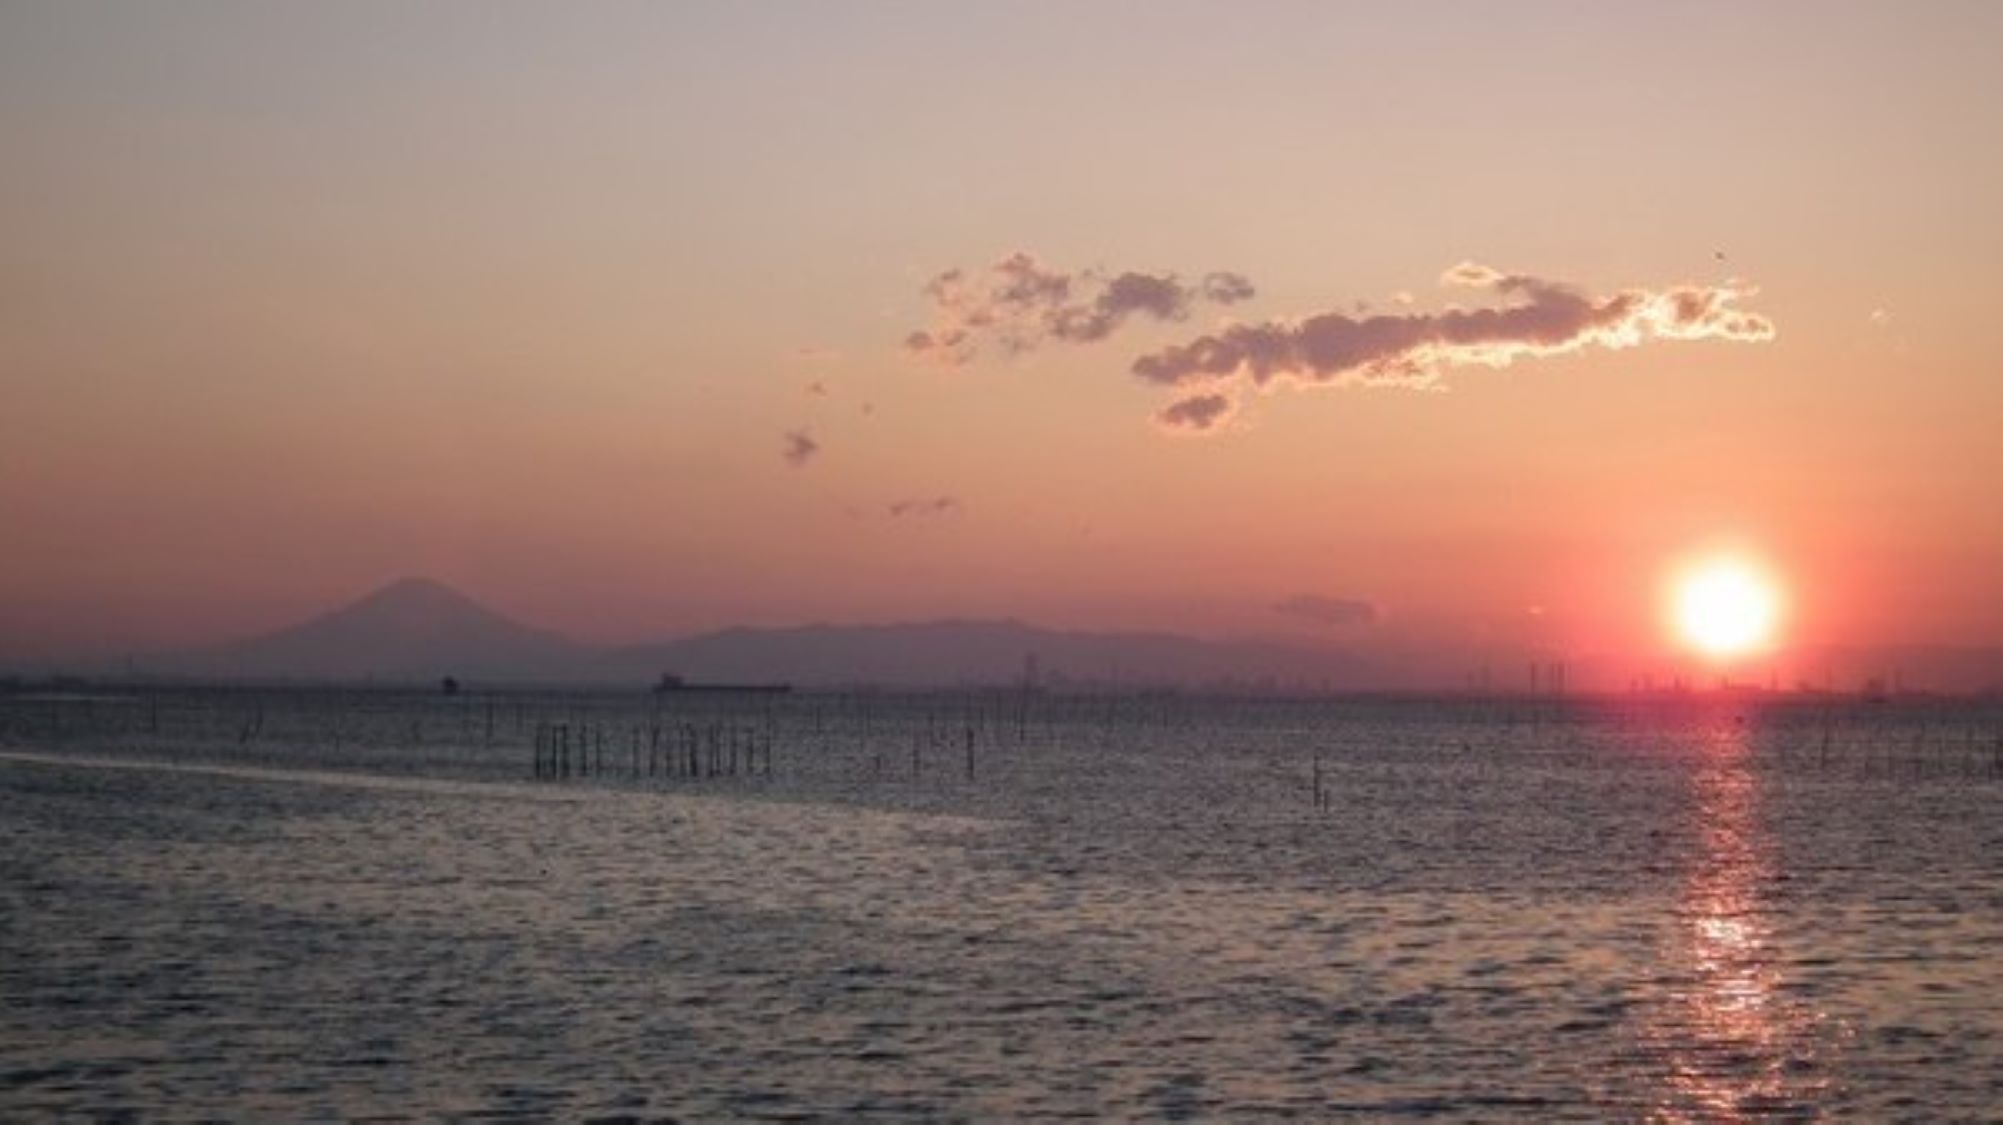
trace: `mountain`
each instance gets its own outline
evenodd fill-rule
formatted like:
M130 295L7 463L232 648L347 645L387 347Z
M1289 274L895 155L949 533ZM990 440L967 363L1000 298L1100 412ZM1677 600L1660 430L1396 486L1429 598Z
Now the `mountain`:
M1015 621L953 621L884 625L815 625L786 628L735 628L667 641L616 648L594 648L510 619L439 582L412 577L389 584L342 608L279 631L215 648L146 661L147 672L202 678L434 682L448 675L464 681L652 685L666 672L699 683L786 683L804 687L843 686L932 687L1021 683L1033 661L1040 683L1355 689L1382 686L1381 671L1346 653L1263 642L1215 642L1163 633L1097 633L1046 629Z
M277 632L208 650L165 659L165 670L184 675L238 677L354 680L361 679L433 681L449 675L466 680L533 680L574 678L595 651L548 631L521 624L495 612L446 585L425 578L407 578L389 584L344 607Z
M945 621L913 624L735 628L673 640L608 649L580 645L552 632L519 623L434 580L409 578L389 584L342 608L276 632L207 650L148 661L148 671L207 678L270 678L431 682L449 675L466 681L567 682L650 685L669 672L692 682L781 682L805 687L871 685L914 687L1020 683L1033 659L1039 682L1148 684L1376 687L1371 668L1347 654L1260 642L1213 642L1162 633L1098 633L1050 630L1014 621Z
M1161 633L1097 633L1049 630L1014 621L945 621L916 624L739 628L613 651L595 663L593 679L649 682L668 672L692 681L782 682L805 686L860 685L931 686L1021 683L1033 657L1038 680L1127 684L1244 685L1336 687L1346 689L1375 686L1371 667L1344 653L1261 642L1214 642Z

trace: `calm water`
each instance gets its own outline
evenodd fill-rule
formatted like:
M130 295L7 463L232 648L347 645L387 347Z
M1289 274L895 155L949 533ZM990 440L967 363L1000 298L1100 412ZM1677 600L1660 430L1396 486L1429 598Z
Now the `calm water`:
M0 695L0 1116L804 1118L1263 1117L1996 1119L2003 1103L2003 713L1973 706L1784 706L1720 703L1250 702L992 697L555 698L217 692L108 697ZM572 742L568 780L532 777L562 729Z

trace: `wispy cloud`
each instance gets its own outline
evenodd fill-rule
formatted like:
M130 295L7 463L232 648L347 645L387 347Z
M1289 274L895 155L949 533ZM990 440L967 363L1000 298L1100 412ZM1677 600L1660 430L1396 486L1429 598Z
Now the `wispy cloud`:
M1155 412L1155 421L1161 428L1174 432L1205 432L1230 418L1236 411L1236 400L1227 394L1216 392L1203 392L1177 400Z
M955 514L963 510L958 498L948 495L941 496L900 500L887 505L888 514L895 518L933 516Z
M1259 387L1283 378L1303 384L1435 387L1448 369L1469 366L1504 367L1522 359L1565 354L1594 346L1619 349L1659 340L1766 341L1776 333L1771 321L1736 304L1756 291L1736 283L1625 290L1594 298L1571 285L1521 274L1507 274L1469 261L1446 270L1442 283L1488 291L1506 301L1497 307L1355 316L1333 311L1299 320L1237 325L1138 358L1130 370L1145 381L1170 386L1202 385L1215 393L1217 385L1242 378Z
M1160 321L1182 321L1197 303L1231 305L1255 295L1250 280L1231 272L1212 272L1187 283L1174 273L1153 274L1130 271L1109 275L1093 271L1070 273L1045 267L1029 254L1017 252L979 272L951 269L934 277L922 290L935 310L933 326L909 333L904 342L909 353L952 366L966 362L988 347L1010 356L1052 340L1080 344L1103 340L1136 315Z
M1368 602L1303 593L1286 598L1272 606L1274 612L1304 619L1328 627L1354 627L1374 624L1378 618L1378 610Z
M782 456L786 463L796 469L804 467L820 452L820 445L805 429L786 431L783 435Z

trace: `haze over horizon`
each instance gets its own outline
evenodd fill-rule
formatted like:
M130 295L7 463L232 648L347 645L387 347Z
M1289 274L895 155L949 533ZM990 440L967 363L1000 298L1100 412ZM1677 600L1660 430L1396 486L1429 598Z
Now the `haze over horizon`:
M611 644L580 642L425 576L406 576L317 614L219 644L41 664L0 661L0 677L104 677L115 681L435 685L445 678L474 687L652 687L665 674L695 685L778 684L811 690L870 688L897 690L1040 687L1071 691L1180 689L1199 693L1319 695L1395 692L1579 696L1637 690L1785 689L1789 692L2003 694L2003 648L1793 646L1723 665L1685 660L1649 665L1611 655L1492 645L1478 650L1402 646L1372 634L1367 605L1298 598L1273 609L1347 627L1307 640L1282 637L1201 638L1155 630L1098 631L1055 628L1014 618L742 626Z
M2003 646L2003 446L1993 435L2003 404L1987 316L2003 193L2002 8L1978 3L1625 6L1054 6L357 4L325 7L16 3L0 8L0 294L0 662L63 662L219 644L313 617L401 575L432 575L517 618L599 646L742 626L1012 618L1069 630L1141 629L1423 655L1445 668L1521 651L1655 668L1690 659L1664 621L1664 583L1682 560L1723 545L1761 561L1785 596L1769 649Z

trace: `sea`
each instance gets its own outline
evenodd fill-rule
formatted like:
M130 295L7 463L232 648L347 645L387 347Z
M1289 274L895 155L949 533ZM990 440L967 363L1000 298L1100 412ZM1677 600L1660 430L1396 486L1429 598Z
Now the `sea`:
M2003 1117L2003 705L1996 701L1767 696L1223 698L1165 692L495 692L280 686L212 688L70 685L0 691L0 1119L161 1120L1382 1120L1996 1120Z

